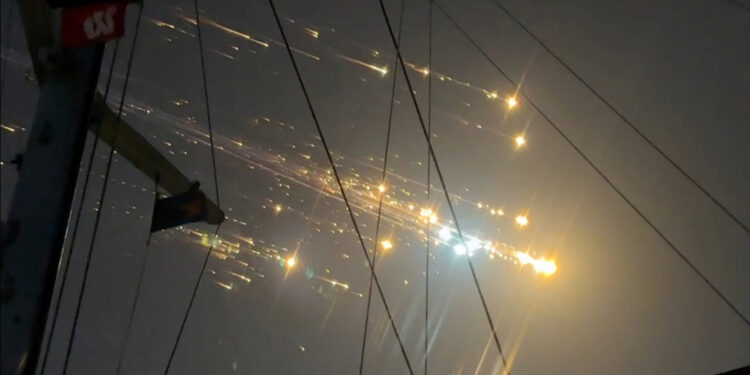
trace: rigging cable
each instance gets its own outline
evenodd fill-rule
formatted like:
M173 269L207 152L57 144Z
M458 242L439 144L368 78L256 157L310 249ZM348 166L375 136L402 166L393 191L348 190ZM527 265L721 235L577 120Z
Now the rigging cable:
M681 166L669 156L651 139L642 131L619 110L580 75L566 62L557 54L543 41L513 14L498 0L492 0L492 3L501 10L526 33L533 39L559 63L598 99L602 103L633 131L655 151L702 193L706 197L747 233L750 233L750 228L744 223L712 194L694 178ZM742 6L741 4L728 0L731 3Z
M288 54L308 107L333 173L353 225L364 255L367 261L371 276L374 281L395 336L399 344L400 350L410 374L414 374L413 370L397 328L394 321L390 308L387 302L374 268L373 262L370 258L361 233L339 175L331 153L316 115L310 98L293 54L276 9L273 0L268 0ZM403 61L401 61L402 67L403 70Z
M45 372L53 338L60 312L60 307L69 274L69 270L71 263L72 255L76 241L83 209L92 171L101 129L101 120L97 118L94 133L95 134L93 144L88 158L88 162L82 187L81 200L77 210L66 260L61 273L61 280L59 289L52 313L52 318L42 361L40 374L44 374ZM114 68L119 49L120 39L117 37L114 47L103 97L103 105L106 106L107 101L110 91Z
M221 208L220 202L219 183L217 169L211 113L205 61L204 51L200 21L200 13L198 5L198 0L194 0L196 26L199 48L202 78L208 128L209 132L210 152L212 164L216 200L216 204L219 209ZM209 259L215 247L216 241L223 221L216 226L214 233L213 239L203 261L198 278L193 289L187 308L184 315L175 341L170 354L164 373L166 375L169 371L178 346L195 299Z
M398 75L394 68L394 71L391 88L391 94L390 98L385 147L383 160L383 166L381 180L381 186L386 187L387 173L387 166L391 136L392 124L394 108L394 102L397 84L397 79ZM359 368L359 375L362 375L363 372L370 312L373 282L374 277L371 274L367 297L364 330L361 348ZM379 242L379 237L383 199L386 190L384 188L380 193L378 205L374 243L374 249L372 261L373 269L376 265L376 261ZM403 23L406 0L401 0L399 23L399 31L398 42L400 43L403 32ZM398 64L398 60L394 58L394 67Z
M427 123L428 133L427 161L426 163L427 169L427 176L426 180L427 192L427 201L429 206L431 195L431 163L429 151L431 146L432 126L432 59L433 37L433 15L432 6L433 0L429 0L428 7L428 85L427 95L428 99ZM428 217L426 225L426 243L425 266L425 305L424 328L424 361L423 359L424 374L427 375L429 335L428 324L429 326L429 277L430 271L429 267L430 253L430 221Z
M545 120L584 160L622 199L669 247L696 275L700 277L707 286L744 322L746 326L750 327L750 320L697 268L666 236L662 231L658 229L655 225L591 160L562 130L556 123L543 112L539 106L535 104L515 82L489 56L457 23L437 2L435 5L440 12L445 16L484 57L514 88Z
M76 309L67 348L62 375L68 374L67 373L73 345L77 329L77 325L80 315L85 289L87 283L92 256L99 225L104 205L103 204L108 185L114 154L116 144L119 132L119 127L127 91L131 71L137 45L144 3L140 2L133 39L133 43L128 60L123 88L118 109L117 118L114 128L114 132L106 166L103 186L101 190L98 202L99 208L96 215L83 274L83 279L81 284L77 302Z
M127 347L130 336L135 313L138 305L141 287L150 251L150 246L153 233L149 228L149 233L146 242L146 250L144 256L144 258L141 263L135 290L135 296L129 314L124 341L121 348L115 374L119 375L121 371L123 360ZM159 177L158 172L154 179L154 210L155 208L160 195L158 189Z
M414 107L419 119L419 121L423 134L428 145L428 149L435 166L436 171L439 179L457 231L462 245L466 248L465 240L461 230L459 224L443 175L430 140L430 136L416 98L414 90L404 65L400 49L396 41L390 21L383 0L379 0L382 13L398 58L401 63L402 72L405 78ZM481 301L484 312L492 333L493 339L500 355L507 374L510 375L510 371L493 321L471 259L466 257L473 280Z

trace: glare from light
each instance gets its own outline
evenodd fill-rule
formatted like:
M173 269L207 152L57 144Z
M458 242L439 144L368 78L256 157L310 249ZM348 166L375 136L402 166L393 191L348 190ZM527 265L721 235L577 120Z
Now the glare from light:
M467 244L467 245L469 252L473 252L481 248L481 242L479 239L475 238L471 238Z
M385 192L386 188L384 184L382 184L378 186L378 189L380 193L381 193Z
M528 253L517 251L515 254L516 257L521 264L522 265L531 264L534 260L534 258L530 255Z
M458 244L453 246L454 253L457 255L464 255L468 252L466 247L461 244Z
M442 241L450 241L452 238L451 230L449 228L445 227L444 227L440 230L439 235Z
M555 273L557 269L556 263L552 260L548 260L544 258L534 259L530 254L523 252L518 251L514 253L517 260L523 265L531 264L535 271L542 274L549 276Z
M519 227L524 227L528 225L529 223L527 216L523 215L517 215L515 219L517 225L521 226Z
M433 215L433 213L431 209L429 208L422 208L420 211L420 216L425 217L429 217Z
M514 96L507 98L507 104L509 109L512 109L518 105L517 99Z
M297 263L296 258L292 257L288 257L285 261L285 265L289 268L293 268L296 264Z
M552 261L550 261L542 259L541 262L537 263L535 266L535 270L540 273L542 273L548 276L553 274L556 272L557 268L556 264Z
M438 218L437 215L434 214L430 216L428 220L429 220L429 223L434 224L438 222Z
M517 147L519 147L519 148L525 145L526 143L526 141L523 135L519 135L514 138Z
M276 213L278 213L282 211L282 206L279 204L278 204L274 206L274 209Z
M390 240L384 240L380 242L383 249L388 250L392 249L393 247L393 245Z

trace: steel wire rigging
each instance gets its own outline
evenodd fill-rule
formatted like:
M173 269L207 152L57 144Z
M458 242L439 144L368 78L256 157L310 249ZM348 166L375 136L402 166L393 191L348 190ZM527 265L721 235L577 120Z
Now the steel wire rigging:
M410 96L419 120L420 125L439 179L461 243L466 248L467 248L463 234L461 230L457 216L438 161L430 139L430 135L417 101L415 93L404 64L402 55L393 31L383 0L379 0L382 15L386 24L389 34L391 40L395 49L396 55L400 62L400 66L409 90ZM490 328L495 345L500 355L507 374L510 375L510 371L493 321L483 292L480 285L473 263L467 255L467 262L487 320Z
M392 313L386 299L379 280L375 271L372 259L370 258L360 230L341 180L331 152L321 127L305 84L298 67L282 24L275 6L273 0L268 1L271 8L297 79L299 83L315 126L317 132L322 144L346 208L349 215L362 250L367 262L373 280L382 302L390 323L391 327L398 342L401 353L410 374L414 374L412 366L409 360L402 340L394 321Z
M389 152L391 140L391 134L398 74L395 71L392 78L388 115L386 137L384 151L381 184L379 187L380 194L378 204L372 261L373 269L373 274L371 275L367 294L366 310L359 364L359 375L363 375L368 330L370 317L372 290L374 279L374 270L378 252L381 221L383 198L387 190L387 169ZM403 33L403 23L406 0L401 0L399 22L399 44ZM394 58L394 66L398 64L398 60Z
M194 6L197 36L198 42L203 90L206 109L206 114L209 133L209 141L216 200L217 207L221 210L219 181L218 176L214 140L214 135L206 70L205 55L202 36L199 5L198 0L194 0L193 4ZM214 248L223 221L216 226L211 243L202 263L198 277L192 291L188 305L181 321L177 336L171 350L164 372L165 375L168 374L181 339L188 319L209 260Z
M97 121L94 132L95 135L90 153L87 162L87 167L84 176L84 181L82 186L80 202L75 214L75 218L70 243L64 264L59 274L60 280L60 284L58 293L51 311L52 315L49 332L46 339L46 344L42 358L40 374L44 374L51 348L51 346L60 312L60 306L68 280L73 251L75 246L86 195L89 189L90 178L92 173L93 164L98 144L101 127L101 121ZM110 91L115 62L118 54L120 39L115 40L103 97L103 102L106 104ZM103 206L98 203L100 208Z
M663 151L661 147L650 138L607 99L595 88L589 83L555 52L517 17L512 13L498 0L491 0L493 4L503 12L528 35L535 41L575 78L603 104L634 132L660 156L665 160L687 180L737 225L743 229L746 233L750 233L750 228L740 220L740 218L721 202L699 182L671 157Z
M143 10L143 3L139 3L135 31L133 37L133 42L128 60L123 88L118 107L117 116L117 120L114 126L114 132L104 175L104 182L98 200L99 209L97 210L90 242L84 267L83 278L77 299L76 308L68 343L62 371L63 375L67 374L71 357L73 345L77 330L77 326L80 316L82 305L90 270L91 261L104 205L103 205L106 194L114 156L115 146L117 142L119 125L121 119L129 81L135 55Z
M571 139L520 87L487 53L439 4L435 3L436 7L457 30L465 37L496 70L506 80L513 86L518 95L522 96L532 107L556 132L616 193L665 243L670 249L674 253L719 297L746 326L750 328L750 321L693 263L684 254L635 204Z

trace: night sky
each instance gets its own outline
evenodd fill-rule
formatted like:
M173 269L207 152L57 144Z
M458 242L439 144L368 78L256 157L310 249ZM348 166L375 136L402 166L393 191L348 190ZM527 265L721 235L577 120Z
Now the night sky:
M428 79L432 78L432 142L469 248L461 247L433 166L431 194L427 200L427 147L377 0L277 0L276 6L367 245L373 250L393 73L398 74L380 236L393 246L378 256L377 272L415 372L423 373L425 333L429 338L429 374L502 374L503 368L465 259L471 257L513 374L711 374L750 364L750 327L744 324L624 201L592 169L437 10L433 10L433 62L428 68L428 1L406 1L401 49L422 113L428 113ZM358 370L370 273L270 8L264 0L203 1L201 14L221 205L228 217L214 240L214 227L199 222L156 233L147 247L154 183L115 154L69 369L72 374L113 374L124 346L123 374L162 374L207 250L215 244L172 366L171 374L353 374ZM570 66L746 224L750 222L750 11L729 1L500 1ZM563 131L746 316L750 314L750 236L712 203L489 0L438 1ZM215 200L194 10L191 1L146 1L122 116ZM7 219L17 174L11 159L24 149L38 94L15 3L2 0L2 176L1 217ZM73 208L82 204L83 214L48 365L49 375L61 372L109 150L99 144L88 194L77 189ZM408 373L379 297L374 293L365 361L366 374L404 374ZM121 42L108 101L115 112L121 96L137 13L135 4L128 9L127 31ZM424 332L426 235L430 235L429 326ZM124 339L139 273L145 260L144 278L129 340ZM99 90L104 90L114 43L106 45ZM385 1L392 24L398 25L400 1ZM90 134L84 154L88 155L94 140Z

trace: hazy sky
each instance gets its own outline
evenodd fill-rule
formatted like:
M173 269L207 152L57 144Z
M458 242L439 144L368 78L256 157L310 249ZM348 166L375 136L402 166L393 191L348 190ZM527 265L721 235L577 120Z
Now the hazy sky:
M745 325L523 99L510 111L504 101L514 90L438 11L433 12L432 115L433 144L451 194L455 194L459 221L465 234L503 250L497 254L481 249L472 258L513 374L711 374L750 364L750 327ZM206 63L216 140L220 198L229 218L220 231L222 243L211 257L173 364L172 374L352 374L358 370L369 272L346 211L327 171L328 165L272 14L265 0L202 1ZM750 12L726 1L500 1L649 137L743 221L750 224L750 47ZM722 213L489 0L439 2L592 160L745 315L750 315L750 236ZM140 267L148 252L142 290L125 353L123 374L162 374L207 248L200 238L214 229L201 223L154 234L150 247L146 246L152 203L152 183L124 160L115 159L71 361L71 373L113 373L125 341L125 332ZM396 71L393 48L376 0L278 1L277 6L322 126L353 200L368 249L372 247L392 76ZM213 197L213 183L192 1L146 2L123 117ZM436 187L426 201L426 146L403 78L399 72L381 237L394 243L377 270L414 370L423 372L425 253L418 210L432 207L440 218L430 237L438 240L437 229L452 226L443 193ZM428 368L431 374L497 374L503 370L465 260L446 239L431 247ZM31 66L14 4L2 0L2 219L7 217L17 172L9 162L24 147L39 89L23 78ZM98 177L85 198L82 225L51 354L48 374L60 373L102 179ZM428 4L427 0L406 2L401 48L423 112L427 106ZM374 295L365 367L367 374L408 373L379 299ZM120 99L137 8L131 5L109 99L112 109ZM514 261L515 250L556 261L557 273L545 277ZM103 175L108 149L100 146L93 173ZM100 81L103 89L114 42L106 50ZM399 1L386 1L392 23L398 24ZM519 229L513 218L526 214L530 225ZM298 263L290 270L278 264L293 255ZM514 138L523 133L527 144L517 148Z

